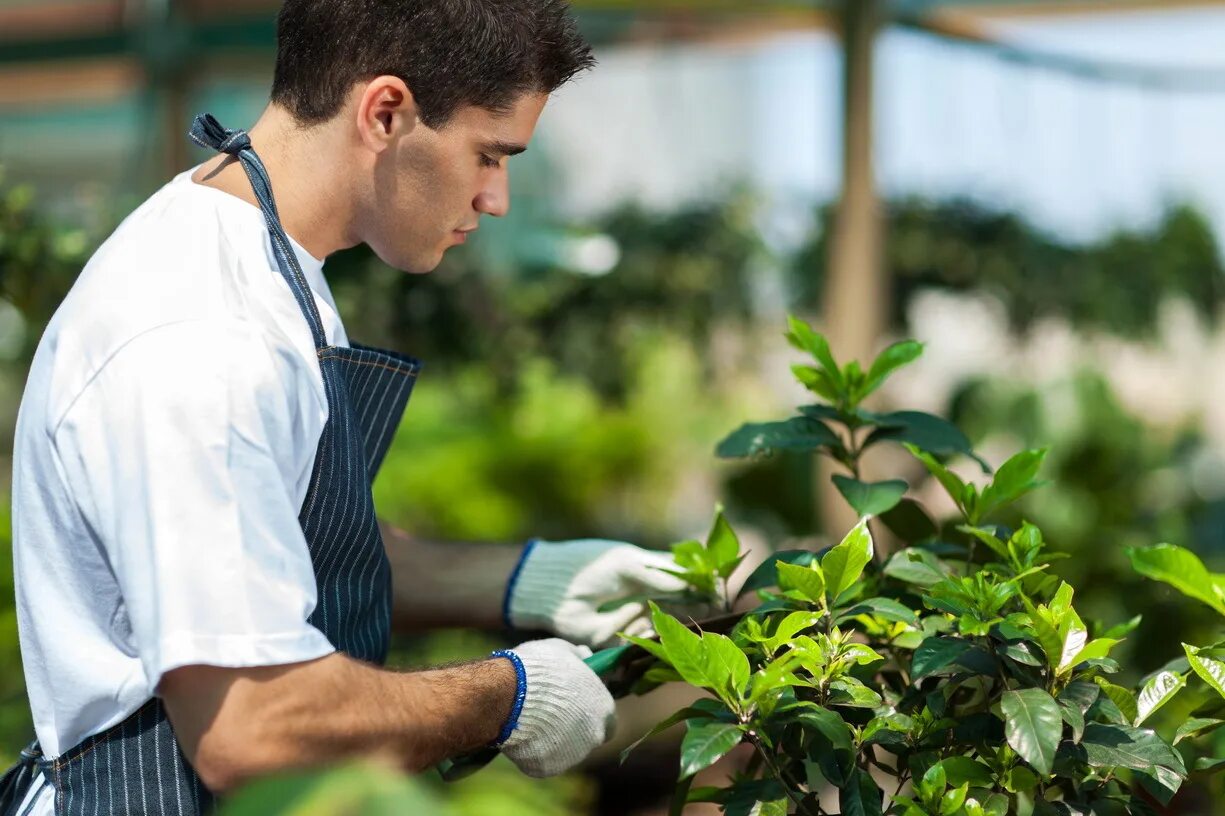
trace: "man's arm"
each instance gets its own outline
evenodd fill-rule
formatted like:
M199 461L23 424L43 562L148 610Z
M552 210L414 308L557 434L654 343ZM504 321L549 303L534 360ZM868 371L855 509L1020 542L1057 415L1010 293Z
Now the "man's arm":
M677 568L670 555L616 541L585 539L514 546L419 540L384 522L380 524L393 575L393 629L401 632L451 626L493 629L508 623L515 629L550 632L573 642L599 648L615 643L618 631L640 636L650 635L649 609L644 602L631 602L602 611L606 603L633 596L652 596L663 600L686 589L683 581L668 573Z
M210 790L223 793L256 776L356 758L375 758L414 773L465 751L495 743L525 774L548 777L573 767L606 740L615 716L615 702L598 677L583 662L591 650L555 638L524 643L489 660L461 666L408 673L386 671L336 653L315 660L279 666L238 669L193 665L170 670L157 686L185 756Z
M523 546L458 542L439 542L417 539L384 521L380 521L384 544L390 561L393 579L393 628L399 632L414 632L435 628L460 627L494 630L503 626L502 606L509 578L523 551Z
M312 661L281 666L235 669L191 665L165 674L158 688L184 754L210 790L223 793L256 776L289 769L304 768L356 757L382 758L410 772L421 771L444 759L493 742L511 713L517 686L516 671L510 660L494 659L455 667L408 673L385 671L337 653Z

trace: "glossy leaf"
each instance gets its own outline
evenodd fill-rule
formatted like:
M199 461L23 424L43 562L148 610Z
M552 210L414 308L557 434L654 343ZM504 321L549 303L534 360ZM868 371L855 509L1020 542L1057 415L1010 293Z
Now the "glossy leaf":
M841 816L881 816L883 809L883 793L871 775L859 768L855 768L846 784L840 788L839 797Z
M826 581L821 565L814 562L807 566L799 566L781 562L777 565L778 583L780 589L797 591L812 602L817 603L823 601L827 588Z
M1188 596L1207 604L1221 614L1225 616L1225 603L1217 584L1198 556L1186 549L1168 544L1162 544L1151 548L1129 548L1127 552L1134 569L1146 577L1169 584Z
M860 521L847 535L840 544L831 549L821 561L821 568L824 573L826 588L826 595L831 605L848 589L858 581L866 566L871 562L873 555L873 542L866 518Z
M999 468L992 482L983 490L980 509L981 515L985 516L1019 499L1038 485L1036 478L1047 453L1047 449L1039 449L1020 452L1009 459Z
M681 709L656 725L644 735L620 752L620 760L623 764L629 754L643 742L683 722L693 719L714 719L716 714L706 709L689 706Z
M925 549L913 547L904 549L891 556L883 571L889 577L922 587L929 587L943 580L948 575L936 555Z
M677 671L686 682L700 687L711 688L716 685L708 676L704 650L701 637L690 630L673 617L662 611L655 604L651 604L653 626L660 639L667 660Z
M1094 722L1087 724L1081 744L1086 753L1088 763L1093 767L1110 768L1121 767L1144 771L1158 765L1168 768L1182 775L1187 772L1180 755L1154 732L1148 729Z
M785 336L792 346L811 355L814 359L830 376L837 387L842 388L844 384L840 370L832 355L828 342L824 337L805 322L793 316L788 316L788 323L789 329Z
M1018 754L1043 775L1049 775L1052 769L1055 755L1062 733L1063 723L1060 710L1054 699L1043 689L1006 690L1001 699L1001 706L1005 721L1005 732L1008 743Z
M841 449L841 442L833 431L820 421L806 417L795 417L781 422L751 423L742 426L720 442L716 449L716 455L721 458L744 458L765 455L781 450L807 452L823 448Z
M686 778L706 768L725 755L743 740L743 732L737 724L706 720L698 722L690 721L681 748L681 763L680 778Z
M1212 658L1204 656L1201 649L1184 643L1183 646L1192 670L1206 683L1221 696L1225 698L1225 662Z
M743 696L747 688L750 672L750 667L748 659L741 649L728 637L706 631L701 637L706 674L710 681L722 691L731 693L732 697L738 698Z
M967 487L964 481L931 455L911 443L904 445L941 484L957 506L963 509L967 493Z
M916 360L923 353L923 344L912 340L906 340L894 344L885 349L874 361L867 372L864 383L856 395L858 399L862 399L880 387L890 374Z
M891 442L911 445L937 456L945 457L958 454L973 456L972 446L962 431L945 419L926 413L911 411L901 411L892 413L873 416L873 420L881 427L871 433L864 442L864 448L880 442Z
M1093 677L1094 682L1101 688L1102 692L1117 708L1127 722L1134 722L1138 716L1138 705L1134 694L1128 689L1112 683L1100 677Z
M1180 725L1175 734L1173 743L1177 744L1185 739L1198 737L1215 731L1225 724L1225 719L1211 718L1193 718Z
M907 482L900 480L894 480L872 483L867 483L841 475L833 475L832 480L839 491L859 516L878 516L896 507L908 490Z
M739 592L740 596L752 591L778 585L777 564L784 563L805 566L819 559L816 553L808 550L788 550L775 553L753 571L743 584Z
M1147 682L1137 698L1137 715L1133 724L1139 726L1177 694L1185 685L1185 677L1166 671L1162 671L1155 675Z

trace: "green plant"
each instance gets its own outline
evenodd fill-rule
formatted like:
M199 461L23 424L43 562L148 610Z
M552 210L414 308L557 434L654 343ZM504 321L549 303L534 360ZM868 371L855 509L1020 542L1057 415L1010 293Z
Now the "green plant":
M1195 695L1196 706L1189 718L1179 726L1174 739L1176 744L1186 739L1202 739L1225 725L1225 640L1206 648L1182 642L1185 657L1174 660L1148 679L1140 700L1152 699L1158 707L1190 685L1190 692ZM1136 571L1147 577L1171 585L1185 596L1200 601L1225 618L1225 574L1211 573L1195 553L1169 543L1153 547L1128 549L1128 554ZM1201 756L1194 763L1193 770L1213 772L1225 767L1225 757Z
M684 722L680 775L673 813L696 801L719 802L728 814L823 814L821 791L837 787L840 813L960 816L1003 814L1139 813L1171 800L1188 774L1181 754L1143 722L1175 693L1178 682L1152 681L1138 693L1110 680L1120 667L1109 654L1137 621L1093 633L1074 608L1074 589L1049 571L1054 559L1038 527L1025 523L1013 530L992 522L994 516L1036 488L1045 450L1025 450L1010 458L982 486L961 478L944 463L954 455L976 458L962 432L938 417L915 412L873 413L860 406L892 372L919 357L923 347L910 341L891 346L866 369L853 362L839 367L822 335L792 318L787 339L813 359L792 371L822 401L783 421L744 425L719 445L723 457L758 456L777 450L812 451L835 460L848 472L833 477L837 488L862 518L841 543L819 552L796 550L778 553L749 576L740 594L756 593L760 603L725 634L689 626L653 607L658 641L631 639L656 659L637 687L640 692L662 682L681 680L712 695L674 714L650 733ZM958 519L938 526L900 480L870 483L860 480L862 454L877 444L903 444L942 486L957 507ZM692 788L694 776L743 742L753 748L751 756L724 787ZM906 545L885 560L875 546L884 525ZM692 547L677 550L693 571Z

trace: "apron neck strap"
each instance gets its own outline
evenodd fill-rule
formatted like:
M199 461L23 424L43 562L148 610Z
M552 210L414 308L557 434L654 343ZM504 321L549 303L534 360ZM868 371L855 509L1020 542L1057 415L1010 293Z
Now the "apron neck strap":
M270 233L272 249L280 271L290 287L311 330L316 349L321 350L327 347L326 337L313 295L308 285L289 238L280 221L266 168L252 147L247 131L225 129L210 113L195 116L189 135L192 140L200 146L233 156L240 161L249 179Z

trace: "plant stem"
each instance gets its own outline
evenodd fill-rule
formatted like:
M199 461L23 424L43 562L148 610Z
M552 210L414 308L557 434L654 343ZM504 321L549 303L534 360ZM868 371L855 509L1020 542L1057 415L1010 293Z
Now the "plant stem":
M775 764L774 760L764 748L756 734L750 731L747 736L771 772L782 785L787 796L796 807L797 816L808 813L801 800L795 795L799 786ZM817 816L815 813L810 816Z

